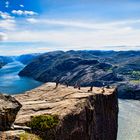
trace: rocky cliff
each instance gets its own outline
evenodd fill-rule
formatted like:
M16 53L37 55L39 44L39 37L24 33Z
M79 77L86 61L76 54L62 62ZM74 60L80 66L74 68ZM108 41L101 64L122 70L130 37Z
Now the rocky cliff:
M17 95L14 97L23 105L19 112L16 118L14 125L22 126L16 128L26 128L26 125L32 120L33 116L46 115L57 115L59 119L59 124L52 129L47 129L47 131L40 133L36 130L31 131L46 140L85 140L116 140L117 136L118 120L118 106L117 93L116 89L112 88L99 88L93 87L93 91L91 91L87 88L76 89L72 87L67 87L63 85L59 85L56 87L55 83L47 83L40 87L30 91L26 92L25 94ZM19 132L16 131L4 132L6 134L12 134L12 137L15 133L16 139ZM51 137L49 136L51 132ZM11 138L14 139L14 137Z

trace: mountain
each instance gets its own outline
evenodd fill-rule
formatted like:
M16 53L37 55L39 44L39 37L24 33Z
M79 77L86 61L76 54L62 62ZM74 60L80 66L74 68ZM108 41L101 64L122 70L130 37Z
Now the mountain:
M0 56L0 68L1 68L8 63L12 62L14 58L15 57L9 56Z
M132 83L122 83L124 84L120 84L118 87L118 97L122 99L127 99L140 100L140 84Z
M44 82L53 82L58 81L61 83L67 83L74 86L74 85L79 84L82 86L101 86L111 84L120 81L124 79L120 76L119 76L112 72L112 69L114 69L114 66L109 63L98 61L98 57L93 54L89 52L80 52L78 53L74 51L65 52L59 51L57 52L51 52L41 55L26 66L19 74L21 76L25 76L32 77L37 80Z
M34 59L41 54L37 53L33 53L35 54L27 54L21 55L16 57L16 60L21 62L22 63L26 65L28 64Z

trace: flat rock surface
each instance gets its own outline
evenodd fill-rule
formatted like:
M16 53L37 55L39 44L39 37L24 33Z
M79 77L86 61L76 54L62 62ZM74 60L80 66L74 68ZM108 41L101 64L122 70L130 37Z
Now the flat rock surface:
M56 88L55 89L56 84L54 83L47 83L37 88L27 92L24 94L15 95L15 97L22 105L22 107L17 116L14 124L23 125L27 122L30 121L31 116L33 116L45 114L52 114L59 115L60 118L62 118L66 115L71 113L76 114L80 112L83 108L86 102L89 97L94 95L99 94L109 95L113 93L115 89L113 88L108 88L110 89L104 88L104 92L103 94L103 89L101 88L94 87L92 92L88 92L88 91L90 88L89 87L83 88L81 86L81 90L76 89L72 87L67 87L63 85L60 85Z

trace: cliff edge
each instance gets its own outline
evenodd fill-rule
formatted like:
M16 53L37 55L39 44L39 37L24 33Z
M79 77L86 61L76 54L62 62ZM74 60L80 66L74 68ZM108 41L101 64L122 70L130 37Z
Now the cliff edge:
M59 85L56 89L55 87L55 83L47 83L40 87L20 95L14 96L23 106L19 112L16 119L15 124L20 125L24 125L31 120L31 116L35 116L45 114L58 115L60 120L60 124L56 128L55 135L53 139L60 140L81 140L79 139L88 140L116 140L117 134L118 104L117 95L115 89L105 89L103 94L103 89L94 87L92 92L88 92L88 88L81 88L81 90L75 89L72 87L67 87L63 85Z
M34 131L33 129L32 133L39 135L43 140L117 140L118 116L118 106L117 93L116 89L112 88L101 88L93 87L93 91L88 91L89 87L78 89L72 87L68 87L63 85L58 85L57 89L55 83L47 83L39 87L23 94L17 95L15 97L22 105L22 107L18 113L15 121L13 126L19 126L16 129L9 132L4 132L7 134L12 134L12 140L16 134L16 139L21 132L25 132L21 130L23 128L27 129L28 123L32 121L33 116L46 115L57 115L59 119L59 123L52 129L42 132ZM20 131L16 130L20 128Z

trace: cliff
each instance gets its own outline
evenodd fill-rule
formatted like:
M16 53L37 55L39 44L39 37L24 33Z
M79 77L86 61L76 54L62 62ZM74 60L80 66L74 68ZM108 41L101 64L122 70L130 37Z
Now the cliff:
M11 130L0 133L0 137L6 139L10 138L12 140L19 139L21 133L25 133L24 130L30 131L30 128L26 126L32 121L33 116L46 115L53 115L58 117L59 123L52 129L47 129L47 131L41 132L37 130L32 130L32 133L36 134L43 138L43 140L101 140L116 140L117 134L118 122L118 108L117 91L113 88L106 88L102 89L102 88L93 87L93 91L88 91L89 89L88 87L84 88L84 87L79 90L72 87L67 87L63 85L58 85L57 89L55 83L47 83L37 88L27 92L24 94L16 95L15 98L17 100L22 104L22 107L18 113L15 120L13 127L14 130ZM50 136L51 133L51 138Z
M52 130L48 130L44 133L40 135L43 139L58 140L112 140L116 140L117 134L118 122L117 124L118 116L118 105L117 94L116 90L112 88L108 89L107 88L103 89L94 87L92 92L88 92L89 88L81 88L81 90L76 89L72 87L67 87L63 85L59 85L56 89L55 87L55 83L47 83L40 87L30 91L26 92L25 94L17 95L14 97L23 105L19 112L16 118L14 125L23 126L19 128L26 128L25 126L31 121L32 116L45 115L57 115L60 121L58 125L53 129L53 134L51 134L51 138L48 138ZM33 131L33 133L37 133L39 135L36 131ZM17 135L17 129L16 132Z

